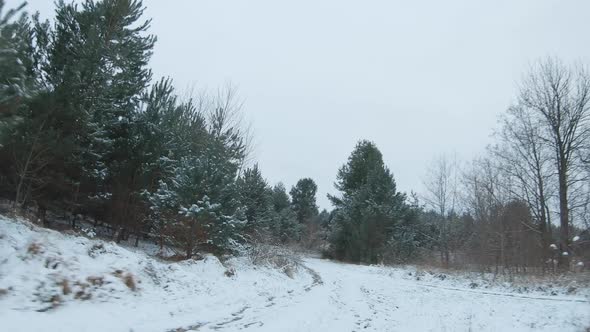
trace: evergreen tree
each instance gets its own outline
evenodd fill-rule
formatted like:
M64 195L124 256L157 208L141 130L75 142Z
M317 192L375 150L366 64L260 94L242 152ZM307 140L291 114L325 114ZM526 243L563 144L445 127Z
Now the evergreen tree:
M405 202L405 195L397 192L395 182L389 169L384 165L381 153L373 143L368 141L360 141L357 145L349 158L347 163L340 168L337 177L336 187L341 193L341 197L328 196L335 207L334 216L335 224L331 238L331 244L333 253L337 258L351 261L375 263L383 259L388 241L395 239L396 231L400 226L410 222L414 217L409 206Z
M140 21L144 10L141 0L85 0L80 7L73 3L67 4L61 1L57 3L55 26L45 33L46 60L41 65L44 71L43 76L53 91L61 127L65 136L72 136L76 144L67 163L75 166L70 176L82 186L82 190L96 199L100 207L109 207L107 217L117 224L123 224L128 218L126 211L132 210L135 195L132 182L135 176L134 139L132 133L141 96L151 79L151 72L147 66L156 37L145 35L151 21Z
M275 212L279 212L290 207L291 203L289 196L286 191L286 189L283 183L279 182L279 183L275 185L272 189L271 196L272 205Z
M290 193L292 201L291 204L292 208L296 214L300 224L308 224L318 213L318 209L316 203L316 198L317 186L313 180L309 178L304 178L299 180L295 186L291 189Z
M285 243L299 240L303 227L298 221L295 213L291 208L291 201L285 187L282 183L279 183L273 187L271 192L272 212L270 215L270 220L269 227L272 235L282 243Z
M247 225L248 231L253 232L259 229L265 228L267 225L267 220L271 206L270 197L270 189L265 179L263 178L257 163L252 168L246 169L241 177L237 180L237 188L240 199L241 206L244 208L244 212L248 223Z
M157 190L160 180L175 176L174 172L180 163L182 157L203 153L202 145L207 138L206 119L190 100L186 102L180 102L174 92L171 80L167 79L162 79L143 95L139 109L131 128L131 137L130 141L133 153L128 156L127 164L132 172L128 184L130 204L133 208L128 210L126 226L132 228L139 237L140 232L153 232L161 240L159 244L163 244L162 223L156 219L150 218L149 204L145 204L144 198L146 194Z
M51 195L46 184L60 178L55 172L47 172L49 168L59 169L55 162L57 156L61 155L61 147L67 148L70 141L59 139L59 129L53 125L58 120L53 116L54 98L44 89L42 78L39 71L39 60L41 51L35 42L40 40L36 35L36 29L24 12L17 20L13 20L22 9L23 5L2 15L4 2L0 0L0 159L7 161L0 166L0 190L13 199L17 208L34 199L38 201L38 205L42 205L42 189L46 195Z
M4 1L0 0L0 116L18 104L20 99L30 96L34 77L32 71L32 53L31 28L26 14L21 12L25 5L25 4L13 9L11 9L4 13ZM20 12L21 16L15 20L15 18Z
M241 232L246 221L246 217L242 208L238 186L237 175L245 156L244 139L238 127L228 124L227 109L219 108L212 110L208 119L191 101L178 105L168 81L164 80L154 88L148 97L147 105L142 117L142 130L147 137L156 136L160 138L151 145L146 145L146 149L153 157L143 164L149 178L160 178L158 188L152 191L149 186L144 195L147 197L152 210L155 229L161 240L185 248L187 257L191 255L194 249L198 247L205 250L219 251L230 250L235 242L242 240Z
M201 249L220 250L230 249L231 244L240 239L240 229L245 221L235 196L234 176L225 163L218 155L207 153L199 157L184 157L174 171L175 176L161 181L158 189L148 196L156 217L161 223L161 231L169 242L185 249L187 257L191 257L195 249L201 245Z
M317 219L320 226L324 228L327 228L329 225L331 217L329 212L325 209L321 209L323 210L318 214Z
M303 229L302 225L297 222L296 214L291 208L285 208L281 210L272 214L272 224L271 229L274 236L282 243L294 242L299 240Z
M420 249L428 247L429 243L433 237L428 238L424 235L429 233L428 226L423 223L420 217L422 210L417 201L411 201L406 203L401 210L401 217L391 226L391 234L386 243L383 259L393 263L405 263L417 258L420 254Z

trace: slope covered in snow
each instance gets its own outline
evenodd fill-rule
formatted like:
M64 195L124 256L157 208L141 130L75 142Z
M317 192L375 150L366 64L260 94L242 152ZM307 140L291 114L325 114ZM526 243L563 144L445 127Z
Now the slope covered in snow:
M0 320L7 331L166 331L177 327L224 321L231 314L256 304L262 307L278 296L295 296L313 283L313 278L304 270L295 271L293 278L276 269L254 266L246 258L232 259L223 263L213 256L207 256L201 261L164 262L141 253L129 250L109 242L62 234L55 231L39 228L26 222L17 222L0 216Z
M234 258L222 263L211 255L200 261L164 262L138 251L126 249L111 243L63 234L0 216L0 321L5 331L240 331L391 331L583 331L590 326L590 303L584 292L574 295L545 296L542 291L523 293L514 292L509 288L485 287L470 287L472 280L456 278L440 278L437 274L420 273L413 268L394 268L378 266L359 266L308 258L289 276L280 269L253 265L248 258Z

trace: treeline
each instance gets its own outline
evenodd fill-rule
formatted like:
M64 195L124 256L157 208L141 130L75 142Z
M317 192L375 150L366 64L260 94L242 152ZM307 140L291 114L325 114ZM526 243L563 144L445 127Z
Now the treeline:
M424 180L425 190L422 195L413 195L409 198L396 191L395 183L374 143L363 141L358 145L347 163L339 171L336 187L341 193L341 197L330 197L335 208L332 214L330 248L328 254L341 259L360 262L399 262L420 260L439 263L446 267L474 267L478 269L515 272L530 271L581 270L590 261L590 73L584 65L569 66L554 57L537 62L522 80L517 99L500 118L494 144L488 147L485 155L468 164L462 164L454 157L444 155L434 161Z
M203 94L192 98L180 98L169 79L162 79L152 84L152 72L147 66L157 37L149 34L150 21L142 19L144 8L140 0L88 0L80 4L57 2L54 22L42 22L37 15L22 14L22 8L2 11L0 22L0 161L0 194L13 201L15 209L35 209L40 222L47 224L47 211L59 211L72 217L72 227L78 214L108 223L117 242L126 239L131 235L154 237L161 244L181 248L188 258L198 249L219 252L231 250L237 243L262 239L282 242L313 242L314 229L328 213L319 213L315 202L317 187L311 179L301 179L288 195L282 183L270 188L257 167L245 168L249 145L249 133L240 121L240 104L233 89L227 88L214 95Z
M495 143L489 146L485 155L464 166L451 156L443 156L433 162L425 181L427 191L423 198L430 213L429 218L438 225L439 230L434 242L444 265L454 264L459 265L472 264L517 270L536 268L554 270L583 269L590 257L590 74L584 65L566 65L558 59L550 58L537 62L522 80L517 99L500 118L499 127L494 134Z

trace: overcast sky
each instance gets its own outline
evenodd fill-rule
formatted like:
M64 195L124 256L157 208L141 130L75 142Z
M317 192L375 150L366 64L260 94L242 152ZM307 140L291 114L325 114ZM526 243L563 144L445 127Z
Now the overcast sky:
M254 155L269 183L283 181L289 189L300 177L312 177L318 185L318 201L321 207L331 208L325 193L332 193L337 169L345 162L358 139L369 139L377 144L402 191L422 191L422 179L430 160L443 153L455 153L465 161L483 152L490 139L497 117L513 100L519 79L533 61L543 56L557 56L567 61L580 61L590 64L590 1L511 0L507 1L398 1L299 0L295 1L224 0L144 0L147 16L153 18L151 32L159 36L152 62L155 77L170 76L181 90L191 86L214 89L229 82L237 86L244 103L245 118L252 123L256 143ZM52 0L29 0L29 11L39 10L43 17L51 17ZM8 7L14 7L20 0L7 0Z

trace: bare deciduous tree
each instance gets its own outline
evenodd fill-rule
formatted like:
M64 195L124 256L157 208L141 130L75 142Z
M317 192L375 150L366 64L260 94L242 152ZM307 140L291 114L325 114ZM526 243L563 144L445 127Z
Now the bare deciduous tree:
M525 79L521 88L518 105L528 111L542 129L540 137L553 153L553 157L557 172L558 184L560 227L560 252L569 253L569 236L571 203L569 194L572 187L579 183L578 172L574 172L578 153L590 137L590 76L583 66L567 67L558 60L549 58L536 65ZM562 254L560 261L561 267L566 270L569 266L569 254Z
M548 258L548 251L551 240L551 216L549 208L549 202L552 193L551 150L546 146L541 138L541 129L537 119L530 114L529 110L515 105L509 109L507 114L501 120L501 129L498 135L501 141L501 145L490 149L492 153L499 161L503 172L511 179L508 189L515 199L526 202L529 207L538 227L537 231L541 237L543 257ZM524 225L533 229L534 225Z
M437 242L440 250L441 260L444 266L448 267L450 259L450 243L452 239L450 239L450 231L449 218L456 213L458 168L457 162L455 157L451 158L444 155L434 160L427 173L424 183L426 193L423 197L425 201L433 210L437 212L440 218L438 222L438 229L439 229Z

